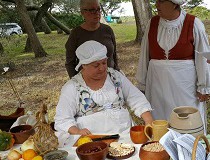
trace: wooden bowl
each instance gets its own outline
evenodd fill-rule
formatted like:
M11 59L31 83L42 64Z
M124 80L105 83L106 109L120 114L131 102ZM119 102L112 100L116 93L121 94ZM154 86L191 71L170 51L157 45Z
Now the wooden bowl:
M139 126L134 126L130 128L130 137L133 143L137 144L141 144L147 142L148 140L148 139L145 134L144 131L145 126L143 125L137 125Z
M17 108L15 112L7 116L0 115L0 129L4 131L8 131L7 132L11 129L10 128L17 119L19 117L23 115L24 115L24 108Z
M152 142L148 142L143 144L140 149L139 156L141 160L151 160L149 159L154 160L169 160L170 158L170 157L166 151L164 150L158 152L146 151L144 148L144 146L152 143L159 143L158 141L154 141Z
M80 160L105 160L108 153L108 144L104 142L100 141L95 141L97 142L89 142L82 145L78 147L77 146L76 152ZM101 149L98 149L99 148Z
M21 144L25 142L29 137L30 136L34 134L35 132L35 131L31 125L18 125L20 126L16 126L10 129L10 131L14 137L16 145L17 144Z

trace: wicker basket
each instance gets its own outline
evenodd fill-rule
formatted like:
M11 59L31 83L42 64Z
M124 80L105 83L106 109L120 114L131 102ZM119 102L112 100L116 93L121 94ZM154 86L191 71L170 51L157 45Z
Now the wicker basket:
M196 152L198 143L200 139L203 139L205 141L206 147L206 149L207 155L210 151L210 146L207 138L203 135L198 135L200 136L197 136L193 146L192 156L192 160L196 160Z

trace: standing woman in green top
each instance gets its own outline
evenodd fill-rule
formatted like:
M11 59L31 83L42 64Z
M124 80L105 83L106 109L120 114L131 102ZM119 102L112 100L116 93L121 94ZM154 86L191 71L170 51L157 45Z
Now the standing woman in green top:
M80 0L80 7L81 13L84 19L84 23L77 27L73 29L72 30L68 39L65 46L66 50L66 61L65 65L69 76L70 78L77 74L77 72L75 68L78 63L78 59L76 58L76 54L75 52L78 47L85 42L90 40L94 40L99 42L107 47L108 67L110 67L119 70L118 65L116 51L116 45L115 36L110 26L100 23L101 14L101 10L99 0Z

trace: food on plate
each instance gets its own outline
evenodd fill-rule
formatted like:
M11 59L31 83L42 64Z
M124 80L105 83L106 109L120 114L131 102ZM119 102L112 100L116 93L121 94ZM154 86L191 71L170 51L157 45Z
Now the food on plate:
M134 152L135 150L134 146L131 144L123 143L114 142L110 143L109 151L109 155L115 157L120 157L128 155Z
M22 156L19 152L15 150L12 150L8 153L7 158L9 160L19 160Z
M37 157L37 154L35 150L31 149L27 149L27 150L23 152L22 158L25 160L32 160L36 155Z
M21 151L23 151L23 152L27 150L27 149L31 149L35 150L34 142L32 138L30 138L26 140L21 146Z
M77 142L77 146L79 146L86 143L91 142L92 142L92 139L90 137L86 136L79 138Z
M2 131L0 129L0 151L4 151L9 149L13 146L15 141L12 134L8 132Z
M150 143L144 146L143 147L144 150L152 152L160 152L164 150L163 146L159 143L157 142L153 143Z

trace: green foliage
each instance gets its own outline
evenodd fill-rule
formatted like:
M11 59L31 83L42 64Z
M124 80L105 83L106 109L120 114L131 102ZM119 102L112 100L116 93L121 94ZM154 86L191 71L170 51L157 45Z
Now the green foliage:
M53 16L62 23L69 27L71 29L76 27L77 26L78 26L84 22L82 21L84 21L82 16L79 14L73 14L75 13L70 14L66 13L54 13ZM56 26L54 26L51 22L46 19L48 24L52 30L56 30L57 29Z
M195 7L196 8L186 10L187 12L191 14L196 16L197 17L202 20L210 19L210 10L206 9L207 8L200 6L199 6Z
M0 19L0 23L16 23L20 24L20 20L19 16L17 12L16 13L14 8L11 9L4 10L0 10L0 16L1 14Z

